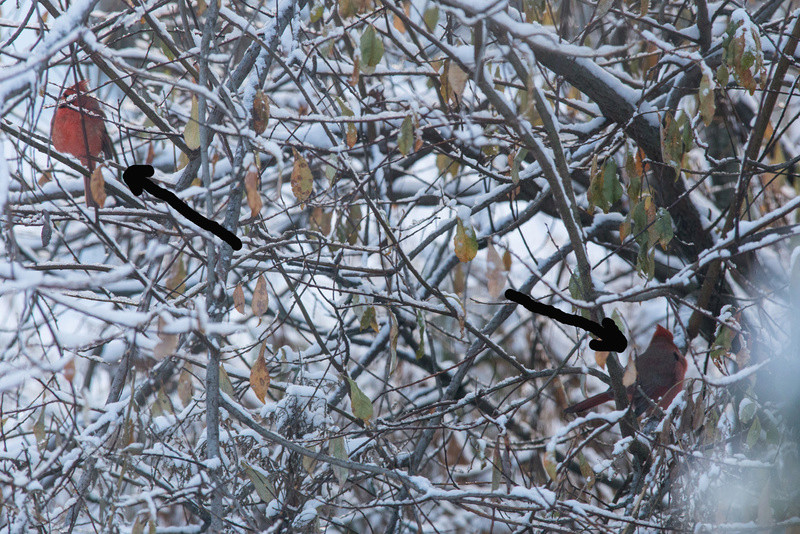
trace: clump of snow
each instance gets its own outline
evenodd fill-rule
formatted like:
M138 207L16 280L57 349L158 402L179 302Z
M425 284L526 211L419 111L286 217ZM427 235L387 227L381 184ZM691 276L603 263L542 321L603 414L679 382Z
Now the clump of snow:
M276 403L267 403L261 410L262 417L273 417L277 431L288 437L302 437L325 428L333 422L327 412L324 391L318 387L302 385L291 385L286 388L285 396Z
M471 210L466 205L462 205L458 207L457 213L457 217L464 223L470 223Z

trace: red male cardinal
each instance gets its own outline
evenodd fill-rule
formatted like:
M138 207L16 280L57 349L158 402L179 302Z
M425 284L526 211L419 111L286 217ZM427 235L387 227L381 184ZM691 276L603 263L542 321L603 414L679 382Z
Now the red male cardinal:
M662 408L667 408L680 390L687 368L687 361L673 342L673 333L657 324L656 330L647 349L636 359L637 380L635 384L628 387L627 392L628 399L633 405L637 416L645 412L652 404L637 390L637 384L645 394ZM581 412L613 399L611 390L594 396L567 408L564 413L572 413Z
M83 80L64 91L63 95L59 102L51 123L51 139L54 148L59 152L76 156L91 173L94 169L97 157L102 151L107 159L113 157L113 147L105 126L105 115L96 99L88 95L88 82ZM84 176L84 182L87 205L96 207L96 203L91 193L89 177Z

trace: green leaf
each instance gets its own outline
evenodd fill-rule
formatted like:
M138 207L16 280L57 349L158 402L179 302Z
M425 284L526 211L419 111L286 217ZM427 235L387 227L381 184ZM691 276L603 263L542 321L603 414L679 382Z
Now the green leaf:
M761 424L766 434L766 441L770 444L775 445L781 442L781 435L780 430L772 419L771 419L769 415L766 415L764 420Z
M751 448L756 445L759 440L761 436L761 426L760 421L758 416L755 416L748 432L746 440L747 445Z
M749 399L745 398L740 404L739 409L739 418L742 423L745 424L749 423L755 415L756 409L756 403Z
M603 173L602 186L602 192L604 201L607 207L603 209L606 214L609 208L616 202L620 200L623 192L622 187L619 181L617 170L617 165L613 158L608 158L606 161Z
M325 167L325 173L326 177L328 180L330 185L334 185L337 172L336 168L330 165L326 164Z
M664 162L673 167L677 176L680 172L681 166L683 142L682 144L681 124L675 119L672 114L668 112L665 117L662 129L662 155Z
M648 251L647 247L640 246L640 247L637 259L637 267L642 274L649 280L653 279L655 265L654 258L655 252L653 248ZM647 231L643 233L647 236Z
M586 479L588 488L591 488L594 484L596 476L594 471L588 460L582 452L578 454L579 468L582 476Z
M750 51L746 51L742 54L740 64L740 68L745 69L750 69L755 62L755 56Z
M589 187L587 191L587 200L589 208L589 212L593 213L595 207L598 207L607 213L608 209L608 206L603 195L604 176L604 172L598 172L596 162L596 155L593 159L591 170L591 179Z
M620 332L625 332L625 326L621 316L618 310L615 307L612 312L611 318L615 323Z
M582 285L581 280L576 269L571 274L568 285L568 289L572 297L579 300L583 300L584 296L584 293Z
M350 395L352 412L355 417L362 420L366 423L373 417L373 406L371 401L359 388L356 382L349 377L347 377L350 388Z
M716 76L718 81L723 88L727 86L729 82L729 71L725 63L722 63L719 67L716 72Z
M267 475L260 470L251 466L246 461L241 461L241 465L244 470L246 475L253 484L256 492L264 503L270 503L275 497L275 489L268 479Z
M373 67L377 65L383 57L384 51L384 46L382 40L378 37L377 33L372 25L370 25L361 36L360 45L362 65Z
M641 199L633 208L629 214L631 222L631 232L634 236L634 238L640 247L647 248L649 239L648 234L645 230L647 226L647 217L645 209L645 199Z
M331 439L329 445L329 454L335 458L342 460L348 460L348 457L345 448L344 438L340 436ZM339 486L344 485L349 475L349 469L335 465L331 466Z
M709 353L710 358L716 363L718 363L724 355L730 353L733 340L736 336L736 332L732 329L724 325L720 325L717 331L716 336Z
M611 8L613 4L613 0L599 0L596 7L595 18L599 19L603 17L608 13Z
M663 208L659 208L657 212L656 219L653 225L654 230L654 234L662 248L666 250L667 246L673 237L674 236L671 216L667 210Z
M423 17L423 20L429 32L433 32L437 25L439 17L439 11L438 6L434 5L425 10Z
M354 112L350 109L342 98L338 97L336 99L338 105L339 105L341 112L343 116L352 117L354 116Z
M322 18L324 11L324 5L320 3L316 3L310 11L310 19L309 19L312 24L318 21Z
M405 156L409 154L413 150L414 140L414 130L412 116L410 115L405 117L401 126L398 141L398 148L402 155Z
M682 132L682 137L681 160L684 154L691 150L694 144L694 139L692 133L691 125L687 117L684 113L682 116L683 121Z
M512 181L515 185L519 182L519 173L521 162L525 160L528 150L523 148L518 151L514 157L511 169L511 173Z

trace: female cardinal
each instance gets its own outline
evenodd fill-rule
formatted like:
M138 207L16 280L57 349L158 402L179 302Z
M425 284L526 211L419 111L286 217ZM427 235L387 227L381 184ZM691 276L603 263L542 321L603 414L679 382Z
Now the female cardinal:
M113 155L113 147L105 126L105 115L96 99L88 95L88 82L84 80L65 90L51 121L51 138L54 148L59 152L76 156L91 173L94 169L97 156L102 152L109 160ZM97 205L91 194L89 177L84 176L84 182L87 205L92 206Z
M662 408L667 408L680 390L687 368L687 361L673 342L673 333L657 324L656 330L647 349L636 360L637 382L627 388L627 395L634 408L636 415L640 415L651 406L650 399ZM581 412L613 399L612 391L608 390L567 408L564 413L572 413ZM639 391L639 387L646 395L646 399Z

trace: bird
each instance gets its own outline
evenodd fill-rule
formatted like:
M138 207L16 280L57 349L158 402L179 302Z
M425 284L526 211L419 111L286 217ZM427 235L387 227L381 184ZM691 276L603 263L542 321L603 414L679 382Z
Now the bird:
M51 141L55 150L64 154L70 154L78 158L91 174L94 170L98 157L101 152L110 160L113 156L113 145L105 125L105 115L98 100L89 95L89 86L87 80L82 80L65 90L59 101L51 122ZM83 176L87 206L98 207L91 193L89 176Z
M637 378L635 383L627 388L627 395L638 417L653 405L651 401L656 403L663 409L667 408L681 389L688 365L686 359L673 341L673 333L658 324L649 345L643 353L635 359ZM585 411L613 399L612 389L590 397L565 409L564 413L576 413ZM644 392L646 398L640 391Z

